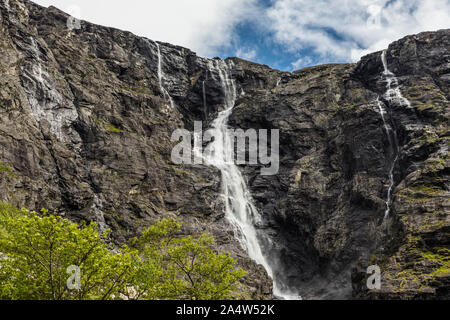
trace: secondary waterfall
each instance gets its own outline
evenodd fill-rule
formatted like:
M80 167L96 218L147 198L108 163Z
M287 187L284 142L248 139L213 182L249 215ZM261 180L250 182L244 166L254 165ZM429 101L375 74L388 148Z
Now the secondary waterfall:
M412 108L411 104L401 93L398 81L394 73L391 72L388 68L387 60L386 55L386 50L382 51L381 59L383 64L384 70L383 74L386 79L387 86L387 90L385 94L385 98L389 101L408 108Z
M385 216L384 217L385 219L389 217L392 200L392 191L395 184L394 177L394 170L399 157L399 149L397 141L397 136L395 131L392 127L388 122L386 118L387 112L383 103L378 96L377 103L384 125L385 130L387 135L390 147L391 154L395 156L391 164L389 175L389 186L387 195L386 204Z
M172 108L176 107L175 106L174 102L168 91L165 88L162 83L164 76L162 69L162 60L160 48L159 44L156 41L154 42L157 48L158 64L158 72L157 70L159 85L161 90L163 94L165 99L169 100L171 107Z
M204 115L206 121L207 119L208 113L207 109L206 94L205 85L205 81L202 81L202 89L203 103Z
M393 125L393 119L387 111L383 102L377 97L377 103L384 125L385 130L388 138L392 160L391 167L389 173L389 185L386 202L385 219L388 218L391 210L392 198L392 192L395 184L394 177L394 170L398 160L400 152L398 142L398 137ZM391 72L388 68L386 54L386 50L384 50L381 55L382 64L384 69L383 73L386 83L386 92L384 96L386 100L392 104L408 108L412 108L411 104L401 93L398 81L394 73Z
M235 234L240 243L252 259L263 266L274 281L274 295L287 300L299 299L298 295L282 292L279 285L274 277L274 270L272 265L264 254L258 238L257 231L254 226L261 222L261 217L253 202L252 198L242 174L234 162L233 156L234 152L234 144L230 135L227 131L228 127L228 120L235 105L236 97L237 96L235 83L231 76L231 69L234 64L230 61L215 60L209 63L208 68L218 73L220 82L224 93L224 109L212 123L212 132L215 139L205 150L204 157L206 163L217 168L221 171L222 179L222 193L225 199L226 211L226 217L235 229Z

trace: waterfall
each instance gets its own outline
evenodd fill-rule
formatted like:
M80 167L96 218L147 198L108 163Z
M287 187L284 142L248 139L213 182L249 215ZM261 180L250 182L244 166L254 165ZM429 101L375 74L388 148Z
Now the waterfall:
M276 83L276 87L278 87L280 85L282 78L278 78Z
M377 103L383 122L386 133L389 143L391 152L394 156L389 172L389 185L386 202L385 200L386 206L385 214L384 218L387 219L390 213L392 201L392 191L394 187L395 183L394 178L394 170L399 157L399 149L397 141L397 136L395 131L392 127L387 121L386 118L387 112L383 104L378 97L377 99Z
M175 108L175 105L173 100L169 93L165 88L162 83L164 76L162 69L162 60L160 48L159 44L156 41L154 42L157 48L158 64L158 71L157 69L158 78L160 89L161 90L163 94L165 99L169 100L170 104L172 109Z
M203 104L205 120L206 122L208 114L207 109L206 94L205 85L205 81L202 81L202 88Z
M264 267L271 278L274 279L274 295L287 300L299 299L298 295L282 292L278 283L274 277L274 270L272 265L264 254L260 243L255 225L260 224L262 220L260 215L254 204L249 190L239 168L235 165L233 157L234 153L234 145L232 138L227 130L228 120L235 105L236 97L236 88L235 83L231 76L231 69L233 65L231 61L227 62L220 60L215 60L209 63L208 67L218 73L220 82L224 93L224 110L220 112L212 124L212 134L215 139L205 150L204 157L206 163L217 168L221 171L222 181L222 192L225 202L226 217L235 230L235 234L241 245L252 259ZM213 72L211 72L212 77L214 78Z
M386 50L382 51L381 59L383 64L384 70L383 74L386 79L387 86L387 90L385 96L386 100L408 108L412 108L411 103L405 98L403 96L400 89L398 81L394 73L391 72L388 68L387 60L386 55Z
M377 104L383 121L386 134L388 138L391 153L393 158L389 172L389 185L386 202L385 220L388 218L391 210L392 198L392 192L395 185L394 176L394 170L399 158L399 147L397 134L393 126L393 120L391 116L387 111L383 102L377 97ZM411 104L401 93L398 81L394 73L391 72L388 68L386 54L386 50L384 50L381 55L382 64L384 69L383 73L386 83L386 92L384 96L387 101L394 104L408 108L412 108ZM389 119L385 118L389 115Z

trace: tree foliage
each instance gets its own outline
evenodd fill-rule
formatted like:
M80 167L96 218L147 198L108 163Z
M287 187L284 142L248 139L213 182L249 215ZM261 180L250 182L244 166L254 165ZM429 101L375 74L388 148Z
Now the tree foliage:
M220 254L214 251L214 239L209 235L203 234L198 237L180 236L181 222L174 220L163 220L146 229L140 238L133 239L129 246L116 247L104 241L105 235L100 235L96 223L80 226L64 218L51 215L44 209L39 213L16 208L0 202L0 299L69 300L102 299L228 299L237 298L236 289L240 279L245 273L236 267L235 260L228 255ZM79 285L72 287L67 283L77 280L73 273L74 267L79 269Z

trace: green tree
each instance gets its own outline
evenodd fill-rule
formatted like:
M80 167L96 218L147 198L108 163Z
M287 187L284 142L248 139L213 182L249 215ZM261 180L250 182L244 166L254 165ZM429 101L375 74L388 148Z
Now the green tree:
M2 218L6 216L0 224L5 231L3 236L0 240L0 250L4 257L0 262L0 298L5 299L23 299L56 300L79 299L110 299L117 296L126 284L127 278L131 271L134 258L134 252L125 247L118 252L114 252L109 249L97 231L98 227L95 223L79 228L77 224L63 218L49 215L43 209L40 216L35 212L11 210L9 215L5 213ZM70 276L67 271L69 266L77 266L80 270L80 288L69 290L66 282ZM11 213L15 212L16 216L12 217Z
M161 221L146 229L140 238L135 240L135 244L140 254L140 262L137 267L136 280L133 286L140 298L149 299L175 299L208 300L228 299L237 298L236 290L240 279L246 274L243 270L236 268L236 261L228 254L218 254L214 249L214 238L206 233L197 238L190 236L178 236L182 225L179 221L169 219Z
M214 251L214 239L205 233L197 238L180 236L181 223L174 220L163 220L146 229L141 237L134 239L131 246L114 247L105 243L95 223L80 226L64 218L50 215L44 209L40 213L21 210L0 202L0 299L38 299L42 300L97 299L226 299L239 297L235 292L240 279L246 273L236 267L235 261L228 255L220 254ZM68 289L67 281L74 274L67 274L70 266L76 266L80 272L79 287Z

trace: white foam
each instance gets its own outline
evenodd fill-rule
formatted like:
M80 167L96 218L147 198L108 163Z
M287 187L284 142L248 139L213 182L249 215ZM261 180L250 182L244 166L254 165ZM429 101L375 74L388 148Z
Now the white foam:
M232 139L228 131L228 120L234 108L237 94L235 83L231 75L231 70L233 65L231 61L215 60L207 64L213 79L220 81L224 94L224 110L218 114L217 118L212 122L212 128L215 139L207 148L204 155L206 163L217 168L221 171L222 179L222 194L224 198L226 206L226 217L233 226L235 230L235 234L240 243L252 259L265 268L270 277L274 278L273 265L269 263L265 255L258 239L258 233L254 226L261 223L261 217L258 211L254 205L252 197L244 179L238 167L235 165L233 157L234 152ZM296 294L289 292L282 291L278 283L274 280L274 295L280 298L288 300L298 300L300 297Z
M158 71L157 69L158 78L160 89L163 93L165 99L169 100L170 105L173 110L175 108L175 104L172 97L171 96L167 90L163 85L163 79L165 78L164 74L162 70L162 59L160 47L158 43L154 42L157 48L158 64Z
M410 101L405 98L402 94L397 77L388 68L387 60L386 55L386 49L382 53L381 57L384 69L383 75L386 79L386 84L387 90L385 94L385 99L389 101L400 105L408 108L412 108Z

